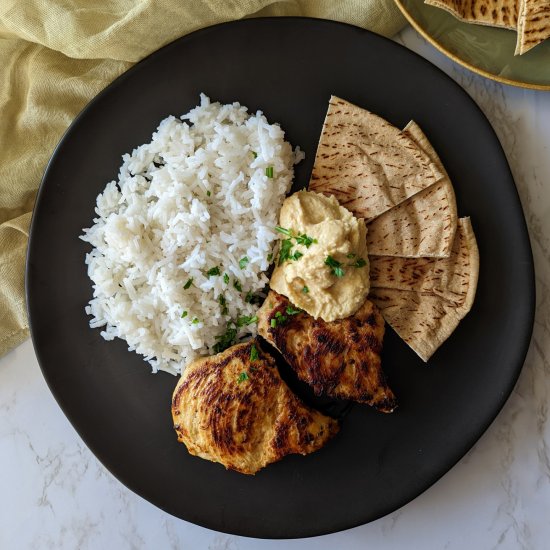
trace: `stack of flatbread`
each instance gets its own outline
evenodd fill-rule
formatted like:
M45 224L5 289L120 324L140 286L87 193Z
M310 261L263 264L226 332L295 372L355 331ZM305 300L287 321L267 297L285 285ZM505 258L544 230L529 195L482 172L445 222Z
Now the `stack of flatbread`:
M479 262L477 245L469 218L458 218L453 187L440 159L419 126L411 121L404 130L400 130L381 118L342 99L332 96L323 128L308 190L335 196L342 205L367 222L368 232L367 236L371 274L371 289L369 297L380 309L385 319L397 333L423 360L427 361L441 344L447 339L471 308L477 285Z
M425 0L425 3L446 10L459 19L466 22L517 30L517 37L515 55L522 55L544 40L550 37L550 0Z

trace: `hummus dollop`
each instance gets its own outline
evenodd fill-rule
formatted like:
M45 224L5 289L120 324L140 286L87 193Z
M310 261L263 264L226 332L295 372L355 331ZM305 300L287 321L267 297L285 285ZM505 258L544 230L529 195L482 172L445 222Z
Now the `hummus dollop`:
M280 214L280 233L281 239L279 255L270 283L273 290L288 297L292 303L316 318L321 318L328 322L347 317L355 313L364 302L369 292L370 284L366 238L367 230L364 220L354 217L352 213L340 205L334 196L328 197L314 192L300 191L285 199Z

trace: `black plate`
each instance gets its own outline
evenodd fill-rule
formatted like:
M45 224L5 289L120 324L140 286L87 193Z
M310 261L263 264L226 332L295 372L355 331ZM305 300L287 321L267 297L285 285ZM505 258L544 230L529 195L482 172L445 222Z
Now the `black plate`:
M27 267L27 296L34 346L45 377L60 406L88 446L121 483L173 515L216 530L257 537L302 537L337 531L377 519L413 499L449 470L485 431L508 397L520 372L531 335L534 310L534 274L528 234L512 176L498 140L482 112L455 82L422 58L392 42L358 28L333 22L296 18L244 20L204 29L170 44L125 73L87 106L65 135L52 157L39 192L32 224ZM163 373L154 376L140 357L127 351L124 341L105 342L89 325L83 308L92 295L83 259L88 247L77 237L93 218L96 196L117 173L122 154L149 140L158 122L169 114L182 114L198 103L201 90L220 102L239 101L253 110L262 109L270 121L280 121L291 143L300 145L308 157L296 172L296 188L306 185L331 92L367 108L402 128L411 118L419 123L440 155L454 183L460 216L470 215L479 242L481 269L477 297L472 311L426 366L388 329L383 364L401 404L396 414L384 415L362 406L352 407L337 438L313 456L291 456L250 478L189 455L176 440L170 416L170 396L177 379Z

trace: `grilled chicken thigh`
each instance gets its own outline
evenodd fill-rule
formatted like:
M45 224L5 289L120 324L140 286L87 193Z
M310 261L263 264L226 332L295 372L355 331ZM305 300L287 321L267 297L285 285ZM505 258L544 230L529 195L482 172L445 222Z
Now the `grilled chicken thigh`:
M296 453L305 455L321 448L339 429L338 422L306 406L290 390L281 378L273 358L262 350L257 340L236 345L214 356L197 360L187 366L174 391L172 402L172 416L179 441L185 444L190 454L223 464L226 468L252 475L265 466L282 458L286 455Z
M295 309L286 297L271 290L258 312L258 330L260 335L277 348L296 373L298 378L312 386L316 394L348 399L367 404L383 412L392 412L396 406L395 396L387 384L382 370L380 357L384 332L384 321L376 306L368 299L354 315L331 322L316 319L304 312Z

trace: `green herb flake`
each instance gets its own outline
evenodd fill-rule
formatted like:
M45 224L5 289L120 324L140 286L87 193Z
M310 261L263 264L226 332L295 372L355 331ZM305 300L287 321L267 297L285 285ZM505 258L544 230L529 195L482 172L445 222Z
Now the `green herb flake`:
M325 259L324 263L330 268L332 274L333 274L337 277L343 277L345 273L341 266L342 264L329 255Z
M240 373L237 379L237 381L239 384L249 379L249 377L247 373L243 371L243 372Z
M237 325L238 327L247 326L251 324L259 322L258 321L258 317L256 316L242 316L237 319Z
M290 315L296 315L302 312L304 310L298 309L300 308L296 309L292 308L292 306L287 306L286 311L287 314Z
M293 245L290 239L281 240L281 244L279 254L279 265L281 265L287 260L291 259L291 252Z
M211 195L211 191L209 190L207 190L206 194L209 198Z
M206 274L208 277L215 276L219 276L221 273L220 269L217 265L216 267L210 268L206 273Z
M188 314L188 312L187 311L183 311L181 315L181 317L182 319L186 317Z
M254 156L254 159L256 159L258 155L257 154L255 151L251 151L253 156Z
M274 318L272 318L270 322L271 329L272 328L276 328L277 324L277 320Z
M273 254L271 253L270 252L267 256L267 261L271 263L271 262L273 259Z
M361 268L365 266L366 266L367 262L362 258L358 258L357 261L352 264L349 264L352 266L350 267Z
M189 289L193 282L193 278L189 278L191 279L188 279L183 288L186 290Z
M345 256L349 259L351 259L355 257L356 255L354 253L350 253Z
M252 291L248 291L245 298L245 302L247 303L256 304L260 304L262 300L261 296L253 295Z
M282 324L287 321L287 317L283 315L280 311L277 311L275 314L275 318L276 324Z
M306 248L309 248L312 244L317 243L317 240L305 234L303 234L295 238L295 239L298 245L299 244L306 246Z
M220 353L234 344L237 336L237 331L233 324L230 321L227 326L226 332L216 337L217 342L212 348L215 353Z
M318 242L317 240L305 234L303 234L296 236L292 229L287 229L277 225L274 230L288 237L288 239L283 240L281 243L281 248L279 260L279 265L286 260L297 260L303 256L303 253L299 252L295 252L294 254L289 254L293 246L292 239L296 240L296 244L302 245L308 248L313 244Z
M242 287L240 281L239 281L235 279L233 283L234 288L240 292L242 292Z
M194 324L194 325L199 323L198 317L197 319L196 317L192 319L192 324Z
M309 293L309 288L306 286L305 285L302 289L302 293L306 294Z
M252 343L250 353L250 361L252 362L258 360L259 356L258 351L254 343ZM257 370L252 367L251 368L250 370Z
M244 269L249 262L247 255L239 260L239 265L240 269Z
M293 238L294 234L293 236L292 230L287 229L280 226L276 226L275 229L278 232L287 236L291 238Z
M226 299L221 293L218 297L218 301L219 303L222 307L222 312L221 310L222 315L226 315L228 313L228 309L226 305Z
M226 273L224 273L223 279L225 284L228 284L230 279L228 274Z
M265 173L268 178L272 178L274 177L273 166L269 166L267 167L266 168Z

